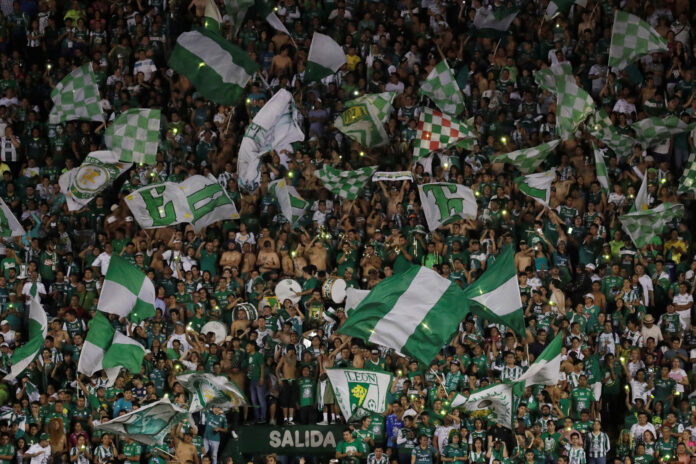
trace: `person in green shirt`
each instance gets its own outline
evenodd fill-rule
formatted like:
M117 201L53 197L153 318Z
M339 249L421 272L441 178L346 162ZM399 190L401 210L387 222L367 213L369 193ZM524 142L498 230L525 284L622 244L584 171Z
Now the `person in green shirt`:
M572 406L573 419L580 419L581 413L584 409L591 409L595 400L592 390L587 385L587 376L583 374L579 376L578 387L572 390L570 394L570 398Z
M462 443L461 442L461 436L457 430L452 430L449 434L449 441L441 453L441 462L446 463L451 463L455 464L461 462L467 461L467 445Z
M343 440L337 444L335 457L340 460L340 464L360 464L362 458L365 454L365 450L362 441L355 438L349 428L346 428L343 432Z
M124 443L122 445L122 451L120 455L119 454L119 459L124 460L126 464L140 464L140 456L142 453L142 445L129 437L125 435L124 439Z
M15 449L14 445L10 441L8 433L3 433L0 439L0 464L12 464L15 456Z
M375 444L374 439L374 434L373 430L371 426L372 419L370 416L366 416L361 419L361 424L360 428L353 431L354 436L359 439L363 442L363 446L366 452L373 448Z
M302 425L307 425L311 423L314 410L316 409L316 404L315 400L316 394L316 380L311 376L312 371L310 366L305 364L301 368L301 377L297 379L297 387L299 394L299 423Z
M438 456L437 452L430 442L429 438L425 435L420 435L419 440L419 445L413 448L411 452L411 464L433 464Z
M265 375L265 366L263 356L258 352L256 343L247 343L245 348L248 355L247 376L249 380L249 386L251 394L251 401L254 406L254 411L257 423L264 423L266 420L267 405L266 398Z

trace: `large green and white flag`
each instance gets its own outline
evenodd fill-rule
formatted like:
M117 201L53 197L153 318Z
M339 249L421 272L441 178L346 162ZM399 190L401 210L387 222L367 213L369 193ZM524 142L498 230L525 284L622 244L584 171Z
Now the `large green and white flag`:
M653 28L647 22L636 16L617 9L615 13L609 55L608 65L613 68L623 69L634 61L640 56L655 52L669 52L667 41Z
M636 134L636 138L647 147L651 147L662 143L671 136L690 131L696 126L696 123L687 124L677 116L669 116L664 118L656 117L650 117L636 122L631 125Z
M155 164L159 140L160 120L161 114L159 109L149 109L135 108L128 110L117 117L112 125L106 128L104 136L107 148L117 154L120 161L150 164Z
M258 66L247 53L219 35L203 28L195 28L192 30L181 34L178 38L168 61L168 66L188 79L194 86L200 95L218 104L234 105L242 94L246 85L257 70Z
M218 8L214 0L206 0L206 4L204 12L204 28L215 33L221 34L222 17Z
M5 202L0 197L0 237L12 237L25 235L25 231L20 223Z
M329 165L325 165L319 170L314 171L315 176L321 180L325 188L334 194L349 200L354 200L369 181L378 168L378 166L365 167L352 171L342 171Z
M544 89L554 93L556 92L556 86L559 81L566 81L569 83L575 83L575 79L573 73L572 65L567 61L548 66L539 70L534 72L534 79L537 84Z
M275 198L278 203L281 213L291 224L295 224L305 215L306 211L309 206L309 202L305 200L300 196L295 187L288 185L284 178L269 183L269 192L271 196Z
M457 115L462 113L465 108L464 98L453 73L445 59L435 66L419 89L419 93L431 99L442 112L449 115Z
M342 114L338 116L334 122L335 127L349 137L364 146L369 148L382 146L388 144L389 140L384 125L393 109L392 102L396 94L395 92L382 92L384 93L366 95L345 103L345 109Z
M347 423L352 422L372 413L381 414L387 409L387 395L391 386L392 376L389 372L372 371L357 369L349 369L334 368L325 370L333 388L336 401Z
M271 150L280 151L284 149L294 152L291 146L292 143L304 140L304 134L300 126L298 113L291 93L284 89L280 89L259 111L247 127L240 145L238 160L238 183L241 188L252 192L257 189L261 181L261 156Z
M225 8L231 27L232 36L236 37L240 28L243 24L243 22L249 8L254 5L254 0L224 0Z
M508 30L510 26L519 12L517 11L508 14L508 11L504 9L494 11L484 7L477 9L473 23L474 29L473 33L480 36L493 37L502 37Z
M47 333L47 316L42 306L35 296L31 298L30 305L28 323L28 336L26 341L20 347L16 348L10 358L11 367L10 372L2 379L6 381L17 379L20 375L39 354L42 349L43 349Z
M556 175L555 168L541 173L538 173L517 177L515 182L522 193L533 198L544 206L548 207L550 199L552 182L554 182Z
M130 438L141 443L152 446L162 444L166 435L170 432L174 425L186 419L190 419L188 412L171 403L170 399L166 396L159 400L141 407L131 412L115 418L109 421L95 426L95 429Z
M549 20L553 18L559 14L563 13L564 14L568 13L573 4L577 4L586 8L587 0L551 0L548 5L546 11L546 16Z
M320 80L337 72L347 61L345 53L339 44L336 43L330 36L322 34L318 32L314 32L307 59L306 67L304 72L303 81L306 83Z
M359 338L367 342L383 345L400 353L409 355L426 364L431 361L456 331L459 324L469 311L462 297L462 291L459 286L430 269L419 266L412 266L404 272L384 280L374 287L368 296L351 312L350 317L341 327L337 333Z
M604 158L602 151L594 147L594 153L596 173L597 180L601 187L604 192L608 194L610 190L610 186L608 173Z
M513 165L518 170L522 173L527 173L534 172L544 161L548 156L558 145L561 141L557 139L550 142L541 144L535 147L522 149L508 153L497 154L491 157L491 162L506 163Z
M140 372L144 356L144 347L134 340L115 330L105 313L97 311L89 324L89 328L78 363L77 371L90 376L102 370L106 372L109 379L109 384L113 384L122 366L136 374Z
M558 124L562 140L572 137L582 122L595 111L595 105L591 96L583 89L578 86L572 72L572 68L567 62L550 66L535 73L535 79L541 87L557 94L557 109Z
M503 425L504 427L512 429L514 396L513 393L513 385L506 383L499 383L473 392L467 397L460 394L456 394L451 405L454 408L459 407L470 413L479 412L486 415L487 420Z
M696 152L692 152L689 157L685 166L685 168L681 178L680 179L677 194L686 194L690 192L694 192L696 189Z
M242 390L238 387L236 383L225 376L216 376L210 373L196 372L177 375L177 381L181 383L182 387L192 394L189 409L190 414L206 409L219 408L223 410L228 410L234 407L244 406L249 404Z
M275 4L269 0L255 0L255 8L259 16L263 18L276 30L291 36L290 32L288 31L286 27L279 18L275 12L276 10Z
M418 186L422 207L430 230L433 231L440 227L461 220L470 219L476 219L478 210L476 199L474 193L470 188L460 184L448 183L432 183L428 184L422 184Z
M648 210L638 210L619 217L623 229L639 249L650 244L650 241L661 234L666 224L667 224L675 218L681 218L684 214L684 205L680 204L662 203L656 207Z
M124 163L119 160L119 156L113 151L106 150L92 152L87 156L79 167L71 169L60 176L59 183L61 191L65 196L68 209L72 211L81 209L93 199L112 184L117 178L131 167L133 163Z
M518 378L516 383L521 384L518 389L524 390L524 387L534 385L556 385L559 379L561 360L561 354L563 343L563 336L560 332L545 348L539 356L524 374Z
M113 254L105 277L100 296L97 309L107 313L115 314L121 317L129 317L132 321L137 322L155 315L155 291L154 284L144 273L124 259L117 255Z
M611 120L603 109L596 112L592 115L587 127L590 134L602 142L615 153L618 157L622 157L628 155L632 152L634 145L639 142L630 136L618 133Z
M55 86L51 93L51 98L54 104L49 115L49 123L54 124L79 119L104 122L104 117L100 103L100 95L96 77L93 71L91 62L75 69Z
M167 182L146 186L127 195L125 200L135 219L145 229L167 227L182 223L191 223L196 233L205 227L218 221L240 218L235 205L226 192L218 183L212 175L207 176L195 175L179 183Z
M370 292L369 290L365 290L354 288L348 288L346 289L345 312L346 316L352 310L358 307L358 306L367 296Z
M469 123L455 120L455 119L445 115L441 112L427 107L424 107L420 113L413 153L414 161L416 161L427 158L432 152L445 150L453 146L463 140L473 140L477 138Z
M511 328L519 335L526 337L526 328L516 269L514 261L514 250L512 246L507 246L481 276L464 290L465 297L473 302L470 306L471 312L486 320L504 325Z

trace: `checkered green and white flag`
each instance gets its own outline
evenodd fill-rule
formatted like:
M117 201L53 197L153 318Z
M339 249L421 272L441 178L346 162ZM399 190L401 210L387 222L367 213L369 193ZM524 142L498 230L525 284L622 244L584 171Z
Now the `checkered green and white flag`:
M62 122L80 119L95 121L105 121L100 103L100 94L91 62L85 64L78 68L74 69L71 73L58 83L51 93L51 98L54 104L49 115L49 124L58 124Z
M677 192L679 194L684 194L696 191L696 152L692 152L689 157L684 171L680 180Z
M414 143L414 162L428 157L430 153L450 148L459 142L466 139L475 139L476 135L468 124L463 122L458 121L446 115L439 111L424 106L420 114L418 125L416 139Z
M604 110L601 110L594 113L590 118L587 125L588 132L609 148L620 158L624 156L630 155L634 146L638 141L631 137L618 132Z
M155 164L159 140L160 120L160 109L151 109L133 108L118 116L105 132L105 143L107 147L119 156L120 161L150 164Z
M608 65L619 69L623 69L639 57L654 52L668 52L668 45L666 39L660 36L655 29L639 17L622 11L617 10L615 14L610 47Z
M397 92L382 92L384 93L366 95L346 102L344 112L337 117L334 123L335 127L350 138L369 148L382 146L388 144L389 140L384 125L393 109L392 102Z
M300 196L295 187L288 185L285 179L280 179L270 183L268 191L276 200L280 209L281 214L293 225L297 223L304 216L309 204L309 203Z
M465 108L464 98L453 73L446 60L442 60L430 73L419 89L420 94L430 98L441 111L446 114L455 116L462 113Z
M669 116L665 118L652 117L637 121L630 126L636 133L636 138L646 146L649 147L661 144L668 138L674 135L691 131L696 125L696 123L688 124L683 121L677 116Z
M355 199L366 184L377 170L378 166L365 167L352 171L342 171L325 164L320 170L316 170L314 173L322 182L325 188L334 194L346 199L351 200Z
M602 151L594 147L594 153L596 172L597 181L598 181L603 191L608 194L610 190L610 186L607 168L605 163L604 158Z
M535 171L558 145L561 140L554 140L550 142L538 145L538 146L501 154L491 157L491 162L508 163L514 166L521 172L526 174Z
M684 214L684 205L680 204L667 203L663 203L654 208L646 210L638 210L619 217L623 229L639 249L649 244L652 239L660 235L666 224L670 222L674 217L681 218Z
M571 138L582 122L595 111L595 105L591 96L583 89L578 86L572 73L572 68L567 64L553 65L535 74L535 78L541 87L557 94L557 116L561 139Z

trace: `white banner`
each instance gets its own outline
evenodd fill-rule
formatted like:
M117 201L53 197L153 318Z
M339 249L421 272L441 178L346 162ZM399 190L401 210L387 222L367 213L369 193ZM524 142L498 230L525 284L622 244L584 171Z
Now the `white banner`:
M413 180L413 174L409 171L399 171L393 172L379 171L374 173L372 180L373 182L384 181L388 181Z

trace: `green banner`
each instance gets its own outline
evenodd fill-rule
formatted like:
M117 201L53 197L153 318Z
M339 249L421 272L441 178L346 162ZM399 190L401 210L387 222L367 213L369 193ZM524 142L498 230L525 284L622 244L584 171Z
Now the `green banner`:
M324 426L315 425L309 426L262 427L258 426L239 428L238 451L244 454L269 454L267 453L308 455L335 454L336 444L342 440L342 435L345 425L332 425Z

